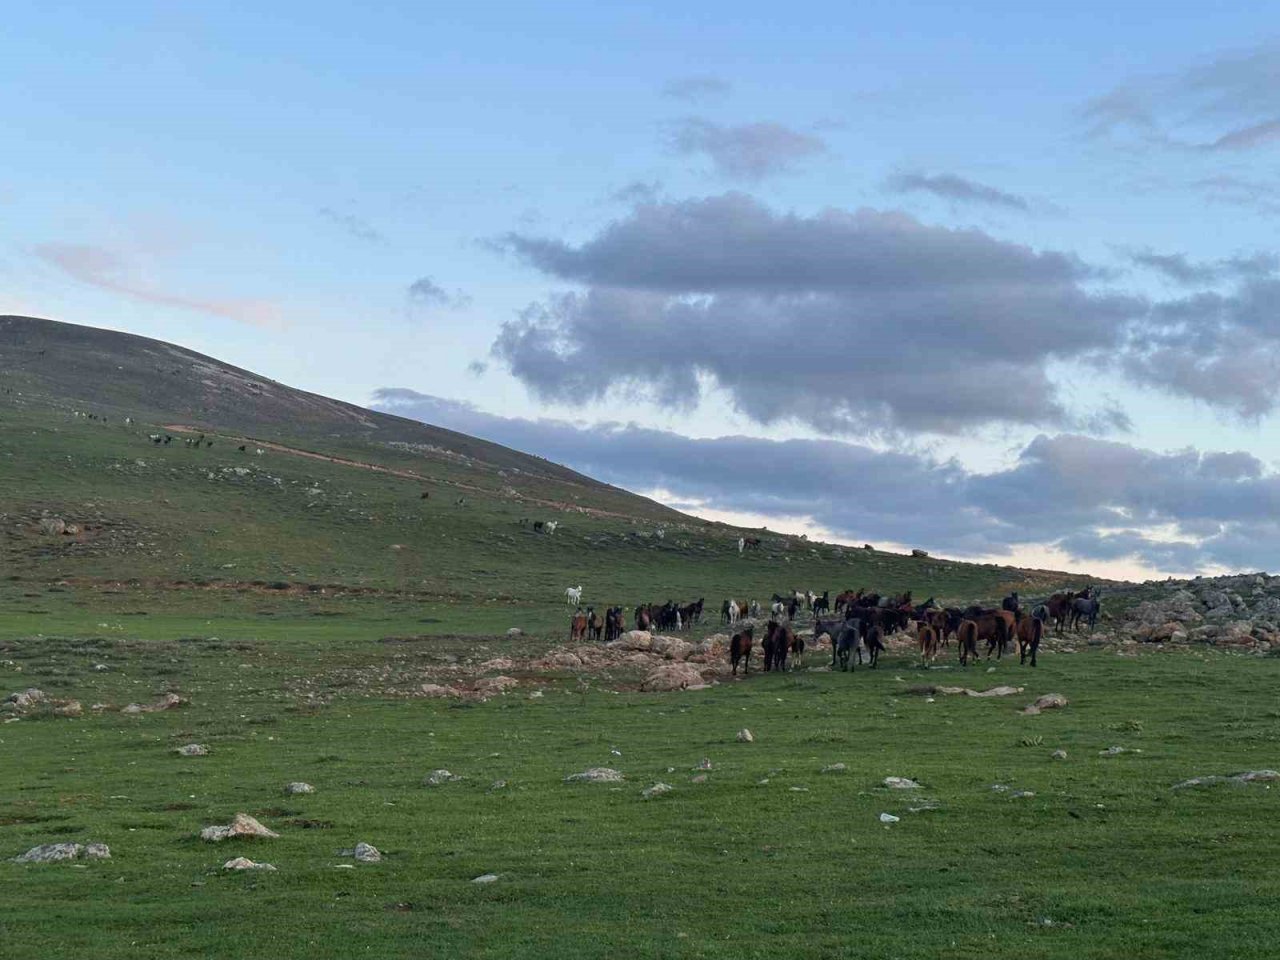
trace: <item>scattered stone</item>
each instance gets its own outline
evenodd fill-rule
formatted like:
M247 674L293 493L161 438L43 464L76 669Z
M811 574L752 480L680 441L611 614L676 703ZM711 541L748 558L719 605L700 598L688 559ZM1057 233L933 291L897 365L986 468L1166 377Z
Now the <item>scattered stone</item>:
M382 854L378 849L370 844L363 842L358 842L352 854L355 860L366 863L380 862L382 859Z
M1057 749L1051 755L1052 759L1062 761L1066 760L1068 757L1067 751L1063 749Z
M697 774L691 778L690 782L696 784L706 783L708 780L707 774ZM760 781L767 783L767 779L766 781Z
M1007 792L1010 788L1004 784L992 784L990 789L994 792Z
M82 859L110 859L111 855L107 844L91 843L84 845L73 842L60 842L39 845L18 856L11 858L12 863L43 863Z
M472 879L471 883L484 884L494 883L500 879L500 875L491 873L487 873Z
M695 665L684 662L676 661L660 665L651 671L641 683L641 690L649 692L671 691L704 688L708 685Z
M446 769L438 769L431 772L424 780L424 785L433 787L442 785L446 783L459 781L463 779L461 776L455 775Z
M736 734L736 741L742 743L752 743L754 739L753 735L749 729L743 728Z
M1010 794L1011 798L1015 799L1032 798L1036 796L1035 791L1025 790L1020 790Z
M192 743L176 748L175 752L182 757L200 757L208 755L209 751L208 747L202 744Z
M821 768L820 772L824 774L835 773L843 773L847 771L847 766L842 762L835 763L826 765Z
M1104 750L1098 752L1100 756L1108 757L1112 757L1127 753L1138 753L1143 752L1139 749L1128 748L1117 745L1113 745Z
M1180 789L1226 782L1233 782L1239 784L1254 782L1272 782L1280 780L1280 771L1265 770L1247 771L1226 776L1220 775L1208 775L1192 778L1173 785L1173 789Z
M1024 688L1001 685L983 691L979 691L964 687L943 686L922 688L911 692L919 692L928 695L936 694L941 695L963 695L973 697L997 697L1013 695L1023 692Z
M918 789L921 785L912 779L894 776L888 776L883 781L883 786L893 789Z
M605 782L612 783L624 781L623 774L616 770L609 768L597 767L575 774L570 775L564 778L564 782Z
M451 698L461 696L461 691L453 687L444 686L433 683L423 683L419 691L425 696L431 698Z
M254 818L244 813L236 813L229 825L217 825L204 828L199 836L206 841L217 842L233 838L249 837L270 838L277 838L279 834L267 828Z
M497 676L493 677L483 678L476 682L475 691L482 696L489 696L501 694L510 689L519 685L519 681L509 676Z
M642 791L643 798L647 800L657 797L669 792L674 789L671 785L662 782L658 782Z
M256 862L250 859L243 857L236 857L225 862L223 865L223 870L255 870L276 871L276 867L270 863L260 862Z
M60 518L47 517L40 520L40 531L46 535L63 535L66 531L66 522Z
M45 701L46 697L43 691L33 687L22 691L13 693L7 697L4 703L11 711L24 712Z
M894 815L885 812L879 813L879 819L881 823L888 824L900 822L900 818Z
M284 786L284 793L287 795L292 795L311 794L315 792L314 786L304 782L290 782Z
M523 630L518 627L510 627L506 632L507 638L512 639L523 636Z
M149 713L160 712L180 706L186 705L189 701L173 693L166 693L161 699L152 704L145 705L132 703L123 708L121 712L128 715L135 715Z
M83 707L79 701L72 699L60 703L53 707L52 711L55 716L72 718L83 716Z
M1039 715L1043 710L1061 708L1067 706L1069 702L1065 696L1059 693L1050 693L1040 697L1033 703L1024 708L1021 712L1025 715Z

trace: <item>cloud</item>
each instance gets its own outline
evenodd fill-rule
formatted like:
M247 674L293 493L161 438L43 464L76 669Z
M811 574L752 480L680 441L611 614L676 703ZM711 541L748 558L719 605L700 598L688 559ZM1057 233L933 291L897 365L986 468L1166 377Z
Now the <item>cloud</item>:
M1066 409L1048 375L1048 364L1119 346L1125 323L1147 308L1139 298L1091 292L1086 286L1100 275L1074 256L999 241L980 231L929 226L901 212L828 210L810 216L776 213L747 195L732 193L691 201L643 204L580 245L515 233L502 239L503 247L549 276L582 285L586 290L550 297L503 326L492 353L542 399L581 404L602 398L612 385L678 409L697 405L704 380L727 392L736 409L762 424L796 419L826 432L866 434L904 429L954 433L990 423L1066 426L1082 423L1078 412ZM1064 317L1071 317L1072 336L1061 335Z
M700 102L725 96L733 88L728 81L710 74L697 74L671 80L664 85L662 92L664 96L687 102Z
M1253 151L1280 140L1280 46L1270 44L1247 51L1228 53L1213 60L1164 75L1135 79L1086 103L1080 112L1089 136L1122 139L1132 136L1142 144L1212 153Z
M889 178L886 185L892 191L901 193L910 192L926 192L947 200L985 204L1026 212L1030 210L1030 202L1021 196L951 174L930 175L919 173L900 173Z
M409 285L407 292L410 299L419 303L453 309L461 309L470 305L472 298L460 289L451 293L437 284L430 277L424 276L419 278Z
M1280 188L1268 182L1227 174L1220 174L1191 181L1190 187L1198 191L1211 203L1248 208L1269 215L1280 213Z
M167 292L137 277L138 270L134 264L121 253L96 245L52 242L37 245L31 250L35 256L78 282L125 296L133 300L217 316L256 326L267 327L278 326L282 323L280 306L270 301L243 299L201 299Z
M321 207L319 213L322 217L339 227L350 236L365 242L375 244L386 244L386 237L368 222L360 217L347 213L341 213L329 207Z
M1249 256L1240 256L1212 261L1194 262L1183 253L1163 254L1147 249L1129 252L1126 257L1135 265L1152 270L1177 283L1190 286L1211 284L1230 277L1265 277L1275 272L1280 266L1280 258L1273 254L1259 253Z
M668 141L671 148L681 154L706 156L720 175L733 179L756 181L791 170L802 161L827 152L826 142L815 136L799 132L777 123L761 122L727 126L704 119L690 117L676 123L669 132Z
M610 201L631 205L656 202L661 194L662 184L656 181L634 181L612 192L609 196Z
M1111 560L1133 558L1163 571L1188 572L1217 565L1238 569L1275 569L1280 560L1280 477L1247 452L1158 451L1072 434L1037 437L1022 450L1014 466L983 475L925 455L828 440L774 440L735 436L701 439L625 424L574 425L560 420L494 416L469 405L400 389L379 390L374 407L515 447L633 490L664 489L717 510L808 518L848 542L890 542L912 544L947 555L969 557L998 556L1020 546L1056 547L1079 559Z

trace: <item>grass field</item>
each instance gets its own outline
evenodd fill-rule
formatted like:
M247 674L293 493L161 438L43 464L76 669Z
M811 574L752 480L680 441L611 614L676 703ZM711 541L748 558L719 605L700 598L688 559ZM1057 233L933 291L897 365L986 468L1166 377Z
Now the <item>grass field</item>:
M19 342L20 368L7 369L13 323L0 327L0 371L22 388L0 399L0 696L31 686L85 704L79 719L35 713L0 728L0 957L819 957L1074 958L1275 957L1280 939L1277 790L1265 783L1172 790L1188 776L1280 767L1280 658L1050 645L1035 672L1008 659L962 672L950 658L927 672L893 649L876 672L768 674L683 693L639 693L637 675L530 669L528 659L565 640L564 588L581 582L594 605L705 597L712 616L725 596L767 599L775 590L869 588L965 602L1083 582L1060 574L856 550L765 533L763 549L738 556L735 529L698 520L510 450L345 410L261 380L239 397L231 373L211 400L168 353L158 382L156 352L101 338L50 367L34 363L41 341ZM522 661L517 689L487 701L422 699L421 682L503 655ZM62 840L107 842L111 861L20 866L7 859L37 844ZM206 844L195 834L243 810L282 834L276 840ZM925 697L912 688L940 684L1025 686L1011 698ZM213 449L152 445L147 432L193 423L216 439ZM271 448L261 456L236 450L240 436L390 469L394 474ZM191 701L177 710L127 717L118 708L172 691ZM624 784L563 784L564 776L600 764L623 771ZM1017 710L1047 691L1068 695L1071 706L1030 718ZM239 854L276 864L276 873L224 873L221 863ZM381 848L384 862L339 868L358 840ZM76 537L41 532L42 516L88 526ZM555 536L534 534L524 519L559 519ZM439 767L464 779L431 788L422 779ZM885 776L916 778L920 791L887 790ZM181 759L175 746L207 743L208 757ZM310 781L315 795L284 796L284 783ZM649 801L640 792L661 780L675 790Z

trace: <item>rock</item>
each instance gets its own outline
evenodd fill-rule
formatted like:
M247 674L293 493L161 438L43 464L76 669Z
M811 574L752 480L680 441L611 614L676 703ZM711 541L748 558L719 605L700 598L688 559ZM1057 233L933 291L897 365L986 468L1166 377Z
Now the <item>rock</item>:
M647 800L657 797L669 792L674 788L670 785L662 782L658 782L642 791L642 797Z
M514 669L515 663L510 658L504 657L498 657L481 663L478 669L482 672L503 671Z
M209 751L206 745L193 743L176 748L175 752L182 757L200 757L208 755Z
M165 711L176 707L186 705L189 701L173 693L166 693L160 700L148 705L132 703L123 708L121 712L125 714L133 715Z
M471 883L484 884L494 883L500 879L500 875L491 873L487 873L472 879Z
M424 780L424 785L433 787L442 785L446 783L459 781L463 779L461 776L454 775L446 769L438 769L431 772Z
M570 775L564 778L564 782L606 782L611 783L624 781L624 777L619 771L609 768L597 767L575 774Z
M267 828L254 818L244 813L236 813L230 824L206 827L200 832L200 837L207 841L217 842L232 838L277 838L279 834Z
M1063 749L1058 749L1053 752L1051 756L1052 759L1062 761L1066 760L1068 757L1067 751Z
M244 857L237 857L227 861L223 865L223 870L256 870L275 871L276 867L270 863L260 862L256 862Z
M510 689L519 685L519 681L509 676L498 676L479 679L475 686L476 692L482 696L492 696L501 694Z
M315 789L311 784L303 782L290 782L284 786L284 793L288 795L314 794Z
M580 670L584 666L581 658L571 652L559 651L548 655L537 664L543 669L559 669Z
M1064 695L1057 693L1050 693L1040 697L1033 703L1024 708L1021 712L1025 715L1036 715L1047 709L1061 708L1067 706L1069 702Z
M694 665L682 662L672 662L658 666L645 677L641 685L641 690L648 692L669 691L703 687L707 685L699 671Z
M358 842L353 852L353 856L356 861L367 863L380 862L382 859L382 855L376 847L364 842Z
M11 858L14 863L45 863L81 859L111 859L111 854L106 844L98 843L81 844L73 842L60 842L39 845L18 856Z
M825 774L832 773L843 773L847 771L847 765L842 762L824 765L820 770L820 772Z
M55 716L64 717L79 717L83 715L83 708L81 704L78 700L68 700L55 705L52 711Z
M1265 770L1247 771L1231 775L1230 779L1240 783L1259 782L1272 782L1280 780L1280 772L1272 770L1264 769Z
M1034 791L1026 790L1012 792L1009 796L1013 799L1017 799L1032 798L1036 795Z
M623 649L639 651L649 651L652 645L652 635L647 631L633 630L623 634L619 639L611 642L609 646Z
M918 789L921 785L912 779L894 776L888 776L883 781L883 785L888 788L895 789Z
M879 813L879 820L881 823L888 824L900 822L900 818L894 815L885 812Z
M924 688L920 692L935 693L941 695L963 695L973 697L997 697L1015 695L1023 692L1024 688L1001 685L983 691L979 691L963 687L943 686Z
M46 535L61 535L65 533L66 529L66 525L65 521L59 518L46 517L41 519L39 525L42 533Z
M699 784L705 783L709 780L705 773L700 773L690 778L690 783Z
M695 650L693 645L679 638L663 636L653 636L651 640L650 651L660 655L669 660L682 661L687 659Z
M26 712L47 699L42 690L33 687L9 695L4 702L7 705L11 705L11 709L17 712Z
M451 698L461 696L461 692L457 689L453 687L443 686L432 683L423 683L419 691L425 696L431 698Z
M755 741L750 729L744 728L739 730L736 736L736 741L742 743L751 743Z
M510 627L506 632L506 638L513 639L523 636L523 630L518 627Z
M1099 756L1112 757L1127 753L1138 753L1143 752L1139 749L1133 749L1117 745L1113 745L1099 752Z

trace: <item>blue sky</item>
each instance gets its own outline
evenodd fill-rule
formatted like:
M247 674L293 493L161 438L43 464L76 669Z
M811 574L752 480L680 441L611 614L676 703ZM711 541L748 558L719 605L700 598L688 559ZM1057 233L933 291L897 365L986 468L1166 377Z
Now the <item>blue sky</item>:
M735 4L684 5L374 4L9 4L0 49L0 308L169 339L304 388L367 404L395 388L471 406L421 401L431 416L562 450L526 420L553 420L566 438L613 420L686 438L751 437L758 458L781 457L783 440L823 441L842 454L905 452L971 490L950 509L981 512L1000 538L970 530L936 538L901 515L845 521L839 504L859 488L835 477L812 510L777 495L787 470L762 471L759 490L717 489L702 476L579 462L710 515L743 517L846 539L923 543L948 556L996 556L1129 574L1280 565L1266 533L1277 460L1271 363L1280 359L1275 223L1280 207L1280 36L1257 5L1076 4L1053 11L1027 4ZM1133 477L1093 492L1103 509L1042 532L1007 516L977 488L1049 470L1035 439L1066 437L1073 470L1117 469L1113 444L1142 452L1148 467L1174 451L1249 451L1258 463L1207 490L1179 464L1158 507ZM905 370L938 383L936 396L916 396ZM1197 497L1255 506L1204 510Z

